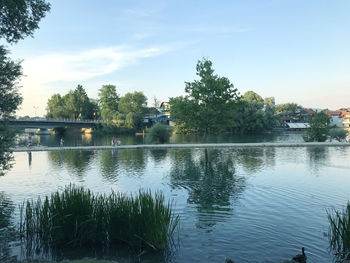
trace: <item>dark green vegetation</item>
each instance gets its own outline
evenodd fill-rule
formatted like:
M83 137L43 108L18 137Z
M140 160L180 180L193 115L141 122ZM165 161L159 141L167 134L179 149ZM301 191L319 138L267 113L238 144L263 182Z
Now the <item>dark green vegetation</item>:
M241 98L237 90L227 78L219 76L215 74L210 60L205 59L198 61L196 68L199 79L192 82L186 82L185 90L188 95L172 98L170 98L171 110L171 116L175 119L176 125L176 132L182 133L189 132L198 132L213 133L227 131L242 133L246 133L261 132L270 129L277 123L274 115L275 111L275 103L274 98L266 98L265 101L257 94L252 91L246 92Z
M314 141L319 142L323 142L327 140L329 133L330 128L329 125L330 120L328 116L324 111L317 113L311 117L309 121L309 126L311 126L307 129L306 134L303 138L306 142L312 142Z
M329 236L331 248L340 258L344 256L345 253L350 252L350 204L348 201L346 208L342 211L338 211L336 210L327 212L330 225L329 230Z
M133 132L138 129L142 129L143 119L147 102L147 97L141 92L126 93L122 98L117 93L115 85L103 85L99 91L99 98L96 100L91 99L87 96L86 92L82 86L78 85L76 89L63 96L59 94L54 94L48 101L48 110L47 117L56 118L85 119L104 119L104 132L108 131L121 133L126 132Z
M332 128L331 130L330 128L329 134L331 139L334 139L340 142L343 141L345 141L346 137L347 137L348 133L345 129L339 128Z
M168 142L171 135L171 131L169 127L169 126L164 125L159 123L157 123L149 129L147 135L146 139L147 143L163 143Z
M156 192L154 198L150 192L140 190L137 196L127 196L123 194L113 192L109 195L95 195L89 190L69 184L62 192L51 193L50 199L47 195L44 200L29 201L22 207L23 221L21 225L21 232L25 234L28 243L37 242L47 249L60 249L66 247L72 248L85 247L108 247L122 244L137 249L150 249L157 250L166 248L177 226L179 218L173 214L170 203L164 205L164 195Z
M22 69L19 61L13 61L8 56L8 52L4 46L0 44L0 121L0 175L4 174L4 171L11 167L10 161L12 160L12 155L7 151L13 142L13 132L9 131L9 130L6 120L12 116L22 101L22 97L18 91L18 82L22 75ZM50 8L49 4L42 0L24 0L20 1L6 0L2 0L0 6L0 39L4 39L9 43L15 43L27 36L32 36L35 29L39 28L38 24Z
M98 109L97 103L92 100L90 100L86 93L85 89L79 84L74 91L70 91L65 95L62 98L60 94L55 94L48 100L47 107L48 110L47 117L52 118L58 118L81 119L93 119Z

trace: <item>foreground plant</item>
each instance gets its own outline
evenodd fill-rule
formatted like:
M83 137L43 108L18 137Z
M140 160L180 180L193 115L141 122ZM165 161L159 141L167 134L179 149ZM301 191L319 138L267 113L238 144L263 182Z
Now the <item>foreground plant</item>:
M113 192L109 195L95 195L89 190L69 184L62 192L51 193L50 199L47 195L43 202L39 197L37 201L27 201L21 209L22 213L21 231L29 242L36 241L40 244L55 249L67 246L72 247L108 247L121 244L126 244L133 248L142 249L151 248L155 250L164 249L173 235L179 220L178 216L174 216L170 203L164 205L164 195L157 192L153 198L150 191L140 191L135 197Z
M335 210L327 212L330 225L329 231L330 245L332 250L333 250L341 257L348 252L350 252L350 202L348 202L346 207L343 211L339 211Z

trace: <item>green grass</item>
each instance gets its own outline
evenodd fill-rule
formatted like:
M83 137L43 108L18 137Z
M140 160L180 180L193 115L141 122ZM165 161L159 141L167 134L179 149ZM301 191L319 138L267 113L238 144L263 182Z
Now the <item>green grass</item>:
M331 249L332 249L340 256L350 251L350 202L348 202L346 208L342 211L332 210L334 211L327 211L330 225L329 230L329 236Z
M43 202L39 197L36 201L27 201L21 209L22 213L21 231L31 243L34 239L40 243L54 249L65 247L106 247L123 244L139 249L152 249L157 250L166 248L169 241L172 237L180 219L172 213L171 203L165 204L163 194L157 193L153 196L150 191L140 190L137 196L126 196L125 194L113 192L109 195L95 195L89 190L69 184L62 192L52 193L50 197L46 196Z

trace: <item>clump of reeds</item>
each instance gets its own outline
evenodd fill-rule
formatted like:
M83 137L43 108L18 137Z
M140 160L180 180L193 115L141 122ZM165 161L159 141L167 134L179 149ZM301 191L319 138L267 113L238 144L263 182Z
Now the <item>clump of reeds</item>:
M69 184L62 192L57 192L45 197L43 202L39 197L37 201L27 201L24 209L20 209L23 213L22 231L26 238L31 240L36 239L41 243L53 248L60 248L65 246L74 247L99 246L106 247L121 244L125 244L138 249L151 248L156 250L166 248L168 242L171 238L178 223L179 218L172 213L171 203L165 204L163 194L157 192L153 198L150 191L140 191L135 197L113 192L109 195L95 195L89 190Z
M341 256L350 251L350 202L348 202L346 208L342 211L332 210L334 211L327 211L330 224L329 231L330 245L333 250L340 256Z

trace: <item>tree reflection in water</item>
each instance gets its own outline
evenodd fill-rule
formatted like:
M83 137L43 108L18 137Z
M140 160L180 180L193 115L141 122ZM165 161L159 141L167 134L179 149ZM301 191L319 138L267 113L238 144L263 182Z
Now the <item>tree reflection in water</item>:
M238 198L246 186L245 178L235 174L234 157L231 152L227 152L223 150L213 149L205 149L203 150L180 150L172 151L173 165L170 174L171 186L174 188L185 188L188 192L188 204L195 204L198 211L199 221L198 227L202 227L206 228L215 224L219 221L229 217L232 212L232 200Z
M52 163L57 166L62 167L66 165L69 170L74 174L78 175L79 177L83 177L88 166L91 160L95 153L94 151L51 151L53 152L48 152L48 158L51 162Z
M101 160L101 172L103 176L110 181L116 181L117 178L121 169L126 172L130 175L138 175L142 174L144 170L146 165L146 161L143 149L120 149L116 148L112 150L105 150L99 151Z
M17 237L16 232L11 219L12 219L12 215L14 211L14 205L12 201L3 194L5 193L0 192L0 262L5 262L9 260L11 255L10 254L10 242L14 241Z
M309 158L309 162L308 162L310 169L314 174L318 174L318 173L324 164L325 166L326 162L330 159L328 158L329 152L328 153L329 149L328 147L319 147L315 146L317 147L307 147L307 153Z
M149 151L150 155L153 159L155 163L159 163L158 162L164 161L164 160L167 156L168 150L166 149L150 149Z

